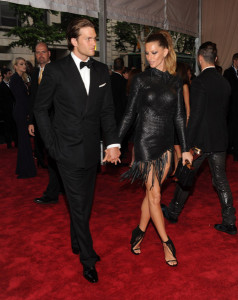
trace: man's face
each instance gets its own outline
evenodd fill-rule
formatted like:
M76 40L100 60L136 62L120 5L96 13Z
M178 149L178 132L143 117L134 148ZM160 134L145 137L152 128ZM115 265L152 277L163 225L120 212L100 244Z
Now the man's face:
M94 29L95 28L88 27L84 27L80 29L80 34L78 38L77 39L73 38L72 37L71 42L74 47L73 53L77 56L82 60L84 61L89 57L94 56L95 52L96 40L96 33Z
M38 63L42 67L43 67L49 62L50 58L50 54L51 54L49 50L48 52L46 45L44 44L41 44L37 45L37 46L35 50L35 56Z
M238 69L238 59L235 59L233 62L234 67L237 69Z
M4 79L7 79L5 80L9 81L12 75L12 71L9 71L5 74Z

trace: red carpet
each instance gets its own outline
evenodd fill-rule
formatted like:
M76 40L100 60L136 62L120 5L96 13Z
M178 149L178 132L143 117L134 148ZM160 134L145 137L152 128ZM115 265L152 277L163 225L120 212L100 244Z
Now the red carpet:
M1 180L0 193L1 228L0 235L0 300L39 300L110 299L171 299L234 300L238 299L238 237L218 232L213 228L213 224L221 222L220 204L212 185L208 167L206 164L196 183L194 193L189 199L177 224L167 224L168 233L175 243L179 264L177 268L172 268L166 265L161 243L151 223L142 244L142 254L138 256L131 255L129 244L132 229L139 223L140 205L143 195L143 189L137 185L126 185L119 182L119 175L125 168L108 167L98 178L91 221L91 227L96 251L101 257L101 261L97 265L99 280L98 284L90 284L82 276L82 267L77 256L71 253L68 212L64 197L60 196L59 204L38 205L33 202L34 198L41 195L47 184L48 176L46 170L38 169L37 178L17 180L14 174L16 159L16 149L5 150L5 145L0 145L0 176ZM233 194L236 209L238 209L238 164L228 157L227 171ZM174 184L168 180L163 189L163 203L168 203L173 195Z

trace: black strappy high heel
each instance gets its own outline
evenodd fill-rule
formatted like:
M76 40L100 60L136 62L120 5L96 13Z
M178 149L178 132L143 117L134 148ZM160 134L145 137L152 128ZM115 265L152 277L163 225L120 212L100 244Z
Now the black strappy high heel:
M178 262L176 258L176 250L174 245L171 239L168 236L168 241L162 243L166 244L166 245L174 257L175 259L166 261L167 264L172 267L176 267L178 264ZM172 262L176 262L176 264L169 264Z
M138 255L140 254L140 243L141 243L143 238L145 234L146 233L142 231L139 227L139 225L132 231L132 235L130 243L131 245L131 252L136 255ZM139 252L135 252L138 251L139 251Z

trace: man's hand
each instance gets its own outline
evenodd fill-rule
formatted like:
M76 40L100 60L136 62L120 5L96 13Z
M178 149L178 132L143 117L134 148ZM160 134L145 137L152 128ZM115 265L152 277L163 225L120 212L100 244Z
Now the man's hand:
M35 136L34 131L34 126L35 125L32 124L28 125L28 131L31 136Z
M121 153L118 147L111 147L113 148L106 149L105 152L106 153L104 158L103 161L104 162L108 162L115 163L116 166L118 161L120 163L121 162L119 158L121 154Z
M189 152L183 152L182 155L182 162L184 166L186 162L186 160L190 162L192 164L193 159L193 155Z

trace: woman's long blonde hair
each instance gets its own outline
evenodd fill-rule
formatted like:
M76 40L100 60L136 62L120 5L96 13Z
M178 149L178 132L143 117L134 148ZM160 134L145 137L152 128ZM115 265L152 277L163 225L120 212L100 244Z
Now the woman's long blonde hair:
M165 30L161 30L157 33L152 34L147 38L146 43L153 42L158 42L161 47L168 49L168 53L166 57L165 58L165 67L168 72L173 75L177 74L176 73L176 54L173 47L173 43L171 35L166 31Z

